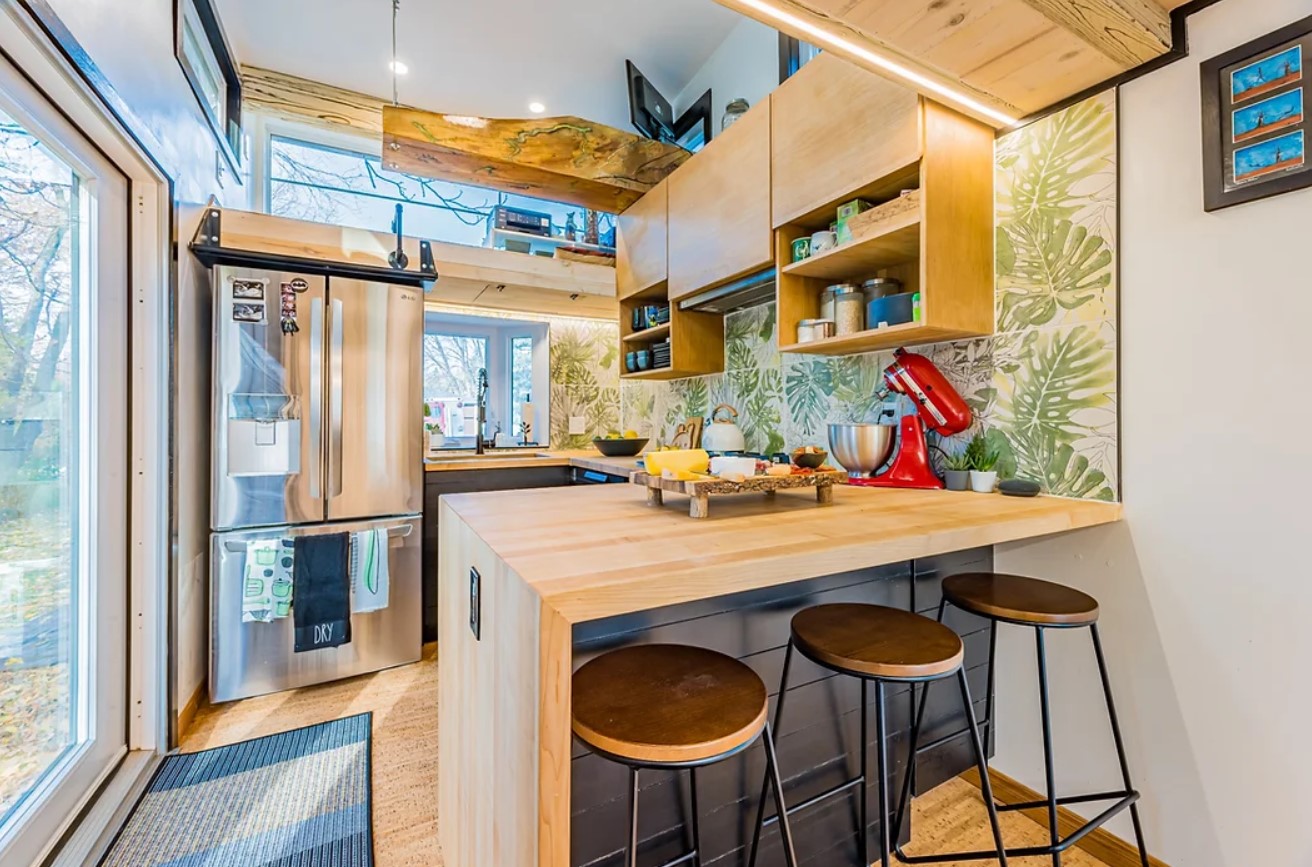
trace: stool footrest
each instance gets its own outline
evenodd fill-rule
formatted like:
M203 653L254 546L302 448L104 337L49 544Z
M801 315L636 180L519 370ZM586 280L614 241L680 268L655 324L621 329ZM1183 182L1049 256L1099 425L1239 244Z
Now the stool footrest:
M969 734L969 728L964 728L949 733L922 745L917 746L916 751L917 756L938 748L951 741ZM990 720L979 721L977 725L983 738L988 739L987 731L990 727Z
M694 849L686 854L664 863L661 867L675 867L683 863L695 861L700 854L698 850Z
M1055 802L1059 806L1113 800L1121 800L1133 795L1137 796L1137 792L1127 791L1117 791L1113 792L1098 793L1076 796L1058 797ZM1047 809L1050 801L1044 800L1033 801L1010 804L997 804L998 812L1017 811L1031 809Z
M866 781L864 776L858 776L835 786L804 801L789 806L786 812L790 816L816 805L859 784L864 784ZM778 822L779 817L777 813L763 820L762 827L768 827Z
M1140 798L1137 791L1096 795L1075 796L1064 799L1058 799L1058 803L1077 803L1118 798L1117 802L1055 844L1040 846L1005 849L1007 858L1032 857L1047 857L1064 852L1118 813L1134 804ZM918 856L905 854L898 846L894 852L899 861L910 864L928 864L961 861L998 859L996 850L978 851ZM1019 805L998 806L999 811L1035 807L1048 808L1048 801Z

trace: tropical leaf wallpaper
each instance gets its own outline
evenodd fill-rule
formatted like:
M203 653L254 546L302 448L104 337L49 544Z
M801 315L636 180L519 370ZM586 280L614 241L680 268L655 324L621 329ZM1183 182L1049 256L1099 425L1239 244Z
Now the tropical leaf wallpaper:
M1001 138L996 145L996 335L919 348L939 365L976 412L976 428L939 445L952 454L961 450L972 433L982 429L1001 453L1004 474L1037 480L1054 495L1112 500L1117 498L1116 123L1114 94L1109 91ZM779 354L773 304L726 316L726 373L675 382L625 382L621 388L620 426L668 441L687 416L705 416L719 402L736 406L750 450L768 452L825 442L827 422L872 420L879 406L873 396L891 353L833 357ZM595 393L603 414L610 412L610 379L592 372L598 387L563 386L578 400ZM574 338L561 339L562 374L574 370ZM556 423L557 339L553 328L553 446ZM604 360L610 348L596 347L590 357Z

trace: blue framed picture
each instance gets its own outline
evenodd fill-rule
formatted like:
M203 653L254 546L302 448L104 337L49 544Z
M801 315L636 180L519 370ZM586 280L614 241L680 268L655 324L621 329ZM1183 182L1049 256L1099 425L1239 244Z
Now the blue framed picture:
M1304 118L1303 87L1298 88L1260 100L1233 112L1232 121L1232 141L1237 144L1264 137L1279 131L1301 126Z
M1312 166L1305 157L1305 143L1309 135L1303 64L1312 49L1312 17L1308 17L1208 60L1200 65L1203 118L1204 209L1210 211L1312 186Z

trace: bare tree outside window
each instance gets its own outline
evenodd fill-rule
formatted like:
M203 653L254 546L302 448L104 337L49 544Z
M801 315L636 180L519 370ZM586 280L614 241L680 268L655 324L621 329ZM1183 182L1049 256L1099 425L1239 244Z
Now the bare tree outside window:
M70 490L72 454L77 447L71 366L76 316L74 298L79 192L76 174L14 120L0 112L0 823L71 742L72 693L69 640L72 588L74 491Z

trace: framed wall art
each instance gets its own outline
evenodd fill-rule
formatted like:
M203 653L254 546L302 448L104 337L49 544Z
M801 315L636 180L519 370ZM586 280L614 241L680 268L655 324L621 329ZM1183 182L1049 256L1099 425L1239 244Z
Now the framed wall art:
M1201 79L1205 210L1210 211L1312 186L1312 164L1304 153L1307 139L1312 137L1305 100L1312 97L1312 80L1305 66L1312 61L1312 17L1306 18L1206 61L1200 65Z

